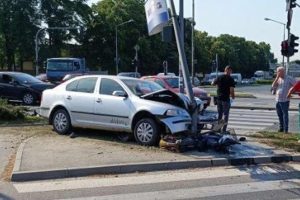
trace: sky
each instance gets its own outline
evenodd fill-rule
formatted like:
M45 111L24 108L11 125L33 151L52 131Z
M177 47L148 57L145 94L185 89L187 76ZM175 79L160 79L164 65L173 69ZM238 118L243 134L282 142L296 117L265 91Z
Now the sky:
M201 31L205 31L212 36L218 36L221 34L228 34L240 37L244 37L245 39L257 42L265 42L271 45L271 50L275 55L279 62L282 60L280 49L281 49L281 42L283 39L284 25L271 21L265 21L264 18L269 18L287 24L286 0L208 0L194 0L195 4L195 20L196 24L195 29ZM300 7L293 8L293 14L292 23L290 29L293 34L300 37ZM184 0L184 17L188 18L192 16L192 0ZM300 60L300 50L289 60ZM179 0L174 0L177 14L179 11ZM94 3L100 0L89 0L89 3ZM286 34L287 39L287 31L285 28ZM169 0L167 0L167 4L169 4Z

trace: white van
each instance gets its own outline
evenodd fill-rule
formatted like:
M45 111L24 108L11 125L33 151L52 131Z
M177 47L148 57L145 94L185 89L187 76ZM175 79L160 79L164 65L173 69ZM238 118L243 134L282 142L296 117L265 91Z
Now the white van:
M240 73L232 73L231 76L234 80L236 84L241 84L242 80L242 77Z

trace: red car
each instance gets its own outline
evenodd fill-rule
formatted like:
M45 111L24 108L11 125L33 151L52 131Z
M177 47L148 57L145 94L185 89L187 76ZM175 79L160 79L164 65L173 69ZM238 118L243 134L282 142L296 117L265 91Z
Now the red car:
M141 79L155 82L162 86L163 88L167 89L176 93L179 93L179 77L175 76L142 76ZM194 96L199 98L203 101L207 103L204 104L204 108L205 108L210 105L211 99L211 98L205 90L197 87L193 87L192 89L193 89Z
M296 81L298 82L293 86L292 93L297 94L300 96L300 81Z

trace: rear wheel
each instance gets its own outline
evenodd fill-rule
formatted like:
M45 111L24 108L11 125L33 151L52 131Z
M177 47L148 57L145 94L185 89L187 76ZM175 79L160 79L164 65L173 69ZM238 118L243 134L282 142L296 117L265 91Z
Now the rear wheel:
M151 118L144 118L140 120L139 120L135 126L134 131L134 135L135 139L139 144L149 146L155 145L158 143L159 139L159 128L156 122Z
M53 128L57 133L61 135L70 133L71 131L71 122L70 117L66 110L62 109L60 109L56 111L55 112L52 119Z
M24 94L22 98L23 103L26 105L33 105L35 101L35 98L33 94L28 92L24 93Z

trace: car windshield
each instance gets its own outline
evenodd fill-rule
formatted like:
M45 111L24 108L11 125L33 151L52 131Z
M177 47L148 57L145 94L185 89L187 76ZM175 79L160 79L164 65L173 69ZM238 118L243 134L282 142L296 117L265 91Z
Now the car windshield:
M73 61L71 60L50 60L49 62L48 60L47 66L47 70L50 71L73 71Z
M14 78L21 84L27 84L38 83L42 83L42 81L28 74L17 74L19 75L15 75Z
M157 91L164 89L159 85L156 83L149 81L142 80L136 79L121 79L125 84L135 95L140 96Z
M168 84L170 87L174 88L178 88L179 86L179 78L177 77L174 77L170 78L165 78L165 80Z

